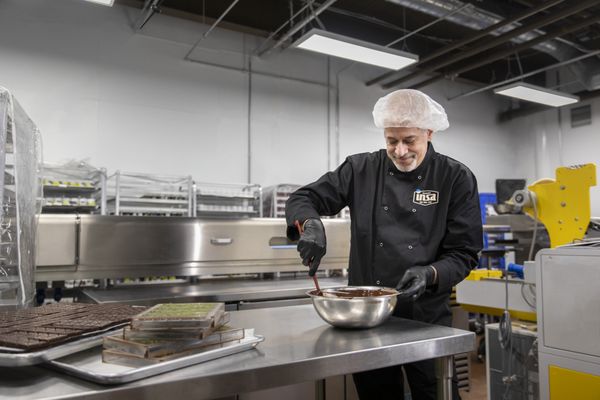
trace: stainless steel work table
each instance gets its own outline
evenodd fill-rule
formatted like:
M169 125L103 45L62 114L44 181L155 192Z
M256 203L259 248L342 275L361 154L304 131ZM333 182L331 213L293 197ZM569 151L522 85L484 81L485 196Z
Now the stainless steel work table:
M108 289L86 289L83 293L83 300L98 303L111 303L116 302L125 304L146 305L155 304L164 300L171 302L175 301L216 302L264 301L307 297L305 292L314 288L314 283L305 272L294 279L224 279L204 280L194 284L173 284L113 287ZM321 288L326 288L347 285L347 278L341 277L332 277L330 278L318 278Z
M120 386L101 386L40 367L0 368L0 398L23 399L100 399L112 400L127 399L207 399L308 381L339 375L427 359L444 357L445 370L450 368L452 355L470 351L474 348L475 336L472 332L396 318L392 318L380 327L366 330L345 330L331 327L319 318L311 305L286 307L231 312L231 325L254 328L258 334L264 335L266 339L255 349Z

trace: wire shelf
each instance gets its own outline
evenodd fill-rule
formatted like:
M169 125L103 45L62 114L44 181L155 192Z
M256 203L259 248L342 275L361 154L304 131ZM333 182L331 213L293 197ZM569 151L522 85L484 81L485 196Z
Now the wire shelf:
M262 217L262 187L257 184L228 184L197 182L194 187L194 215L199 217L214 218L233 218L256 217Z
M113 215L160 216L193 216L193 182L191 176L170 176L164 175L124 172L119 171L107 178L107 213Z

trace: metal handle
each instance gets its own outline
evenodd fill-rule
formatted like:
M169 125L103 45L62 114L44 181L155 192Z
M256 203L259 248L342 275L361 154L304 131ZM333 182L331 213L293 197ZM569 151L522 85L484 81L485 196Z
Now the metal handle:
M233 240L232 238L211 238L210 241L211 244L216 245L228 245L232 244Z
M287 238L288 237L276 236L272 236L269 241L269 245L271 248L276 250L281 249L296 249L298 244L290 242Z

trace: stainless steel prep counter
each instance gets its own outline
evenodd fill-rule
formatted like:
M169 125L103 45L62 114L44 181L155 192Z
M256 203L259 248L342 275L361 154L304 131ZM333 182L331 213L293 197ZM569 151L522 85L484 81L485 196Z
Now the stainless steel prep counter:
M208 399L320 379L327 377L444 356L446 369L451 365L451 355L472 351L475 343L475 335L471 332L396 318L392 318L380 327L366 330L344 330L332 327L320 319L311 305L296 306L231 312L231 325L255 328L257 333L265 336L266 340L255 349L132 383L118 386L101 386L40 367L10 368L0 368L0 398L21 399L101 399L112 400L129 399Z
M171 302L245 302L260 302L304 298L309 301L306 291L314 289L314 283L306 273L302 273L295 279L275 279L271 280L249 279L225 279L203 280L195 284L167 284L157 285L112 287L108 289L85 289L80 300L96 303L119 303L137 305L151 305L166 301ZM347 285L347 278L341 277L333 277L331 278L318 278L322 289Z

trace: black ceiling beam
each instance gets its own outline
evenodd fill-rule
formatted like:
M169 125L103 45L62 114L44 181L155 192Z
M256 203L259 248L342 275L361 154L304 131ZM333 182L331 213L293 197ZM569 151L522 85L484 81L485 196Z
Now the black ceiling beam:
M537 29L550 24L588 8L598 4L598 0L587 0L578 3L554 13L539 18L527 25L525 25L498 36L490 40L486 39L481 41L481 43L470 49L456 54L421 70L404 77L394 80L386 84L382 85L383 88L388 89L399 85L418 76L435 71L446 66L475 55L504 43L527 32Z
M491 89L506 85L521 80L522 82L525 78L529 77L574 63L588 58L600 55L600 50L595 50L573 58L527 72L517 76L490 84L450 98L448 100L450 101L470 96Z
M516 118L521 117L528 116L538 112L554 109L554 107L536 104L506 111L499 113L497 117L498 122L502 123L507 122ZM583 91L574 94L580 97L580 101L584 101L600 97L600 89L592 91ZM569 105L573 107L573 104Z
M550 0L534 8L526 10L511 18L500 21L477 33L461 40L443 47L435 51L426 57L411 65L411 67L419 66L447 53L488 35L498 29L510 24L514 23L531 16L564 1L565 0ZM366 82L367 87L373 85L389 78L399 73L399 71L390 71Z
M548 40L577 31L600 21L600 14L599 16L575 23L569 26L560 28L531 40L520 44L516 46L493 54L484 58L455 69L448 71L441 75L433 77L410 87L413 89L421 88L447 77L454 79L459 75L463 73L488 64L537 45Z

